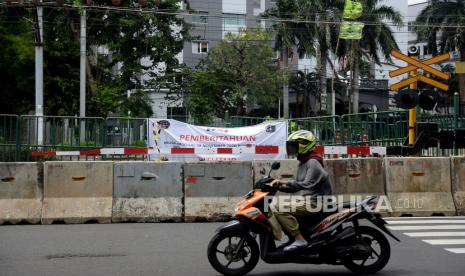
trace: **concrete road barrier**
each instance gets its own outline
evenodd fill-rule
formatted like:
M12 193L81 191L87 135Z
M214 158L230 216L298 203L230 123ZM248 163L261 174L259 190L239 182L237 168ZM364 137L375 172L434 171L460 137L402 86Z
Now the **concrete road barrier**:
M292 160L254 160L252 163L254 179L253 178L254 183L265 176L268 176L272 163L276 161L280 163L280 169L271 172L271 177L278 179L290 179L295 178L299 161L294 159ZM265 171L265 174L260 173Z
M265 176L268 176L272 163L276 161L280 163L280 169L271 172L270 176L276 179L295 179L299 162L298 160L294 159L288 159L284 160L254 160L252 163L254 175L254 183ZM280 200L289 200L289 193L285 193L278 190L275 195L277 200L274 207L276 208L279 204ZM265 174L261 173L265 172Z
M252 189L252 163L249 161L243 161L235 162L204 162L184 163L185 207L185 221L199 221L206 220L211 221L228 219L234 212L235 206L245 194Z
M44 194L42 218L42 224L47 224L63 222L66 223L84 223L88 222L111 223L113 192L113 162L103 161L84 162L76 161L69 161L67 162L45 162L44 167Z
M381 196L385 195L385 180L383 166L383 160L380 158L352 158L350 159L331 159L325 160L325 168L329 173L332 185L333 194L341 197L343 201L359 200L368 196Z
M116 162L114 166L114 193L112 222L155 222L171 220L174 221L181 221L183 217L183 192L182 163L170 162L155 163L153 162Z
M391 204L393 216L420 216L443 215L455 215L456 212L451 190L451 163L450 158L440 157L429 158L423 157L421 158L411 157L405 158L385 158L386 182L386 191Z
M35 224L40 222L42 207L42 167L37 163L0 163L0 224L10 223L8 224L28 223Z
M451 161L452 165L452 191L455 203L455 205L458 215L465 215L465 157L452 157Z

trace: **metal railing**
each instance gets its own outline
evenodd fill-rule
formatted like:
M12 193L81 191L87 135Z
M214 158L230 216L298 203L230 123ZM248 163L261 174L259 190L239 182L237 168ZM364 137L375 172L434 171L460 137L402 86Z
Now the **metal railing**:
M54 156L37 158L31 156L33 151L74 151L105 147L136 147L147 148L148 127L146 118L98 117L90 117L82 118L70 116L44 116L0 114L0 161L70 160L90 159L125 158L121 156L110 156L62 157ZM328 116L288 119L288 127L289 133L301 129L310 130L315 134L321 145L356 145L389 146L402 145L408 134L408 111L389 111L336 116ZM418 118L417 122L426 122L437 123L439 130L451 131L457 128L465 128L465 117L455 117L451 115L439 115L421 114ZM233 116L228 118L215 120L210 126L215 127L240 127L258 124L273 118L266 118ZM432 149L427 152L433 155L448 154L446 152Z
M359 145L363 144L381 146L386 146L401 145L408 134L408 111L387 111L383 112L374 112L368 113L350 114L341 116L341 130L343 134L343 143L350 145Z
M20 143L18 139L20 138L19 134L18 123L19 117L15 115L5 114L0 114L0 160L7 161L12 161L20 159L18 147Z
M225 119L225 126L228 127L243 127L255 125L262 123L268 120L272 120L272 118L253 117L237 116L232 116L230 117Z
M322 116L320 117L315 117L292 119L289 120L288 127L289 133L302 129L312 131L318 140L322 145L333 145L342 144L340 123L341 119L340 116Z
M104 141L103 145L107 147L118 147L122 146L127 147L146 147L147 135L148 127L146 118L128 118L114 117L110 117L105 120L105 130Z

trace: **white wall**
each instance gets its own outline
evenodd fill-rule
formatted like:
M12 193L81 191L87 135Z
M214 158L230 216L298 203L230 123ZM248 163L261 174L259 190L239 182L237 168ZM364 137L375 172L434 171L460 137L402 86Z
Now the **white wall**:
M247 7L246 0L222 0L222 11L223 13L240 14L246 14L247 12Z
M154 113L153 117L158 118L167 118L168 107L175 107L182 106L183 103L181 99L175 102L171 102L165 99L166 95L167 95L166 91L161 90L163 91L157 92L153 91L149 92L149 96L153 103L152 104L152 109Z
M407 26L408 12L408 2L404 0L386 0L379 3L386 6L390 6L400 12L404 20L405 25L399 29L400 28L395 27L391 27L392 31L394 32L394 36L397 43L401 52L406 53L408 47L409 35ZM375 79L389 79L389 84L395 83L403 79L403 77L389 78L388 72L395 69L395 67L384 64L380 66L378 65L375 66ZM406 63L393 58L394 64L398 66L404 66ZM381 59L383 63L386 60Z

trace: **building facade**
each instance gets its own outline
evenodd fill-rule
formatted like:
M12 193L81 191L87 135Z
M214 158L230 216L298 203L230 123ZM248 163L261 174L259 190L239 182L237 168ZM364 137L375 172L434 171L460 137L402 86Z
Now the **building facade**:
M272 25L259 20L258 16L266 10L273 6L276 1L266 0L183 0L184 13L190 14L184 18L192 26L190 34L192 38L190 42L185 42L183 50L179 55L179 60L191 68L195 68L198 64L225 36L227 32L236 33L242 28L254 28L260 26L268 28ZM397 110L394 98L395 92L388 90L389 85L400 81L407 76L389 78L389 72L399 67L405 66L404 62L393 58L392 62L381 58L381 64L373 64L372 71L373 78L356 80L360 82L359 112L387 110ZM401 52L406 53L408 48L412 46L418 46L421 59L431 57L424 42L418 42L415 34L410 26L422 9L428 5L428 0L391 0L379 2L380 4L391 7L400 12L405 24L401 28L391 27L395 39ZM289 64L291 71L316 72L319 65L316 58L309 58L305 55L298 55L295 50L289 57ZM182 101L171 103L163 100L165 92L159 92L164 95L151 95L155 101L157 117L169 117L173 109L182 110ZM336 95L336 109L340 109L347 105L343 96ZM296 106L298 97L291 90L289 98L291 108ZM326 102L326 110L329 114L331 107L330 94L322 100L323 106ZM328 64L327 79L333 78L332 67ZM333 56L330 56L331 63L336 60Z
M184 43L183 51L178 55L178 60L191 68L195 68L199 63L208 53L213 48L225 37L226 33L238 34L240 29L245 28L267 27L264 21L258 20L257 17L272 5L274 1L266 0L185 0L181 2L183 13L189 14L183 17L191 26L190 36L192 40ZM153 102L153 110L156 117L163 118L174 118L185 119L186 115L183 106L182 100L171 102L166 99L167 91L150 92L150 96Z
M205 55L223 39L227 32L237 34L241 28L255 28L259 26L265 27L265 23L257 20L257 16L264 12L271 4L269 0L189 0L186 5L187 11L192 13L191 16L186 16L185 19L192 27L190 34L193 40L185 43L182 55L183 63L190 67L194 68Z

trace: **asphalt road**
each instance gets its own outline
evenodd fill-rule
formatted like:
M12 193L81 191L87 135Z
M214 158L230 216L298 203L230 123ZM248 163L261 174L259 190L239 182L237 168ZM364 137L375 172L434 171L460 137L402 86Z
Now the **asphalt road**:
M209 265L206 255L206 250L209 240L220 223L198 223L192 224L176 223L168 224L97 224L75 225L34 225L0 226L0 275L175 275L218 275ZM391 240L392 254L390 262L379 275L464 275L465 267L465 254L458 254L465 248L464 237L465 218L444 218L456 221L450 223L446 221L430 222L423 222L411 220L394 220L399 222L393 222L392 227L412 226L394 231L402 241L401 243ZM343 267L323 265L299 265L295 264L277 265L269 265L261 261L250 275L353 275ZM427 238L429 232L436 233L443 231L455 237L446 238L441 234L430 234L439 237ZM452 248L456 253L446 250ZM438 242L430 241L439 238ZM421 234L411 234L416 231Z

